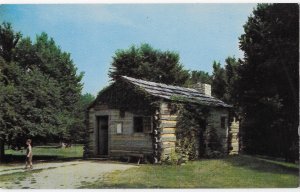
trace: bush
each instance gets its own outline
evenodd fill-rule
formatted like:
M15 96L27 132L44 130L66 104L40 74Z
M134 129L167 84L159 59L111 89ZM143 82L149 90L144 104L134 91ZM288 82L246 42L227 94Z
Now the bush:
M164 156L163 154L163 157L161 159L162 164L173 165L178 164L179 160L178 155L175 150L176 149L172 149L169 156Z
M204 140L203 135L206 127L206 123L205 119L206 119L209 113L208 109L204 107L199 109L199 106L192 106L187 104L185 105L181 105L179 109L179 114L177 118L176 137L177 137L176 146L176 151L179 157L180 162L185 162L189 160L194 160L199 158L201 154L204 154L205 147L203 141Z

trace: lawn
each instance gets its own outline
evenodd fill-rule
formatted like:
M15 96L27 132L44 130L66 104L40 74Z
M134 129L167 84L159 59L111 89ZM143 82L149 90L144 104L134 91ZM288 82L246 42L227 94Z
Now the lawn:
M108 174L102 179L95 183L89 183L81 188L250 188L262 188L260 187L269 188L293 188L298 187L299 177L299 170L297 164L293 164L270 160L244 155L242 156L232 156L222 159L208 160L208 159L190 162L185 165L180 166L172 165L142 165L138 168L134 168L124 171L119 171Z
M33 147L33 160L42 159L46 159L44 160L51 159L60 159L75 158L79 158L83 156L83 145L77 144L76 145L72 145L72 147L66 148L60 148L53 146L39 146ZM26 149L17 151L16 150L8 149L9 150L5 150L5 154L11 157L9 158L13 160L24 159L25 157Z

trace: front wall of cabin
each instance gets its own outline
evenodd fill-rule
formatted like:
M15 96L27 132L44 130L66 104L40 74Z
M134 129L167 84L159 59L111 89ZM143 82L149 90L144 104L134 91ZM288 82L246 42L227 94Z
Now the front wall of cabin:
M133 118L136 116L141 116L141 114L135 114L125 111L124 117L120 116L120 109L109 109L107 105L96 105L89 110L89 145L88 143L89 155L90 157L97 156L99 151L98 146L99 146L98 134L97 130L98 128L97 116L108 116L108 157L117 157L135 155L143 154L146 155L152 154L153 150L152 143L152 138L150 133L135 133L133 127ZM122 123L122 133L117 133L117 124Z
M89 141L88 146L89 152L89 156L93 157L98 155L97 120L97 116L108 116L108 157L118 157L142 154L147 155L160 154L159 159L164 158L170 155L172 151L175 151L176 139L176 135L177 113L172 113L167 102L162 102L162 103L158 112L158 122L155 129L159 130L159 137L153 139L150 133L134 133L133 126L133 118L136 116L140 116L140 114L134 114L126 111L124 117L120 117L120 109L110 109L105 105L96 105L89 110L89 123L88 127L89 131ZM222 144L224 153L228 153L228 136L229 132L228 125L228 118L229 116L228 109L224 108L210 108L210 115L207 120L207 134L211 128L215 128ZM117 123L122 123L123 127L122 134L117 133ZM225 128L221 128L221 117L225 117Z

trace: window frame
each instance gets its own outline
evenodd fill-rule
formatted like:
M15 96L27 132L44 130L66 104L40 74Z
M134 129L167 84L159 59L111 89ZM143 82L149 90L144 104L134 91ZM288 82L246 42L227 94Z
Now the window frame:
M133 119L133 133L137 134L144 133L152 133L153 127L153 125L152 120L153 120L151 116L134 116ZM137 132L135 120L137 118L141 118L142 120L141 125L142 125L140 129L142 130ZM148 124L149 126L147 130L146 128L146 123L150 123ZM147 122L146 120L147 118Z
M151 116L144 116L143 119L143 132L146 133L152 133L153 127L153 121L152 123L153 120ZM148 129L144 129L146 128L145 123L145 119L147 118L149 122L149 126Z

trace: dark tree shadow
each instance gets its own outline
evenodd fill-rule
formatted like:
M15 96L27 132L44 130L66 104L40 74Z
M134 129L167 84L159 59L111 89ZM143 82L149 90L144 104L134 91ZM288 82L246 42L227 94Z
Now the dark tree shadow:
M70 161L78 159L82 159L82 157L63 157L52 155L34 155L33 158L33 162L38 161L48 161L46 162L53 161ZM5 155L4 163L16 163L25 162L26 159L25 155Z
M283 162L257 157L245 155L236 155L232 156L228 156L223 160L235 166L243 167L248 169L252 169L260 172L264 172L284 174L292 174L298 176L299 176L299 166L293 166L285 165L284 162Z

